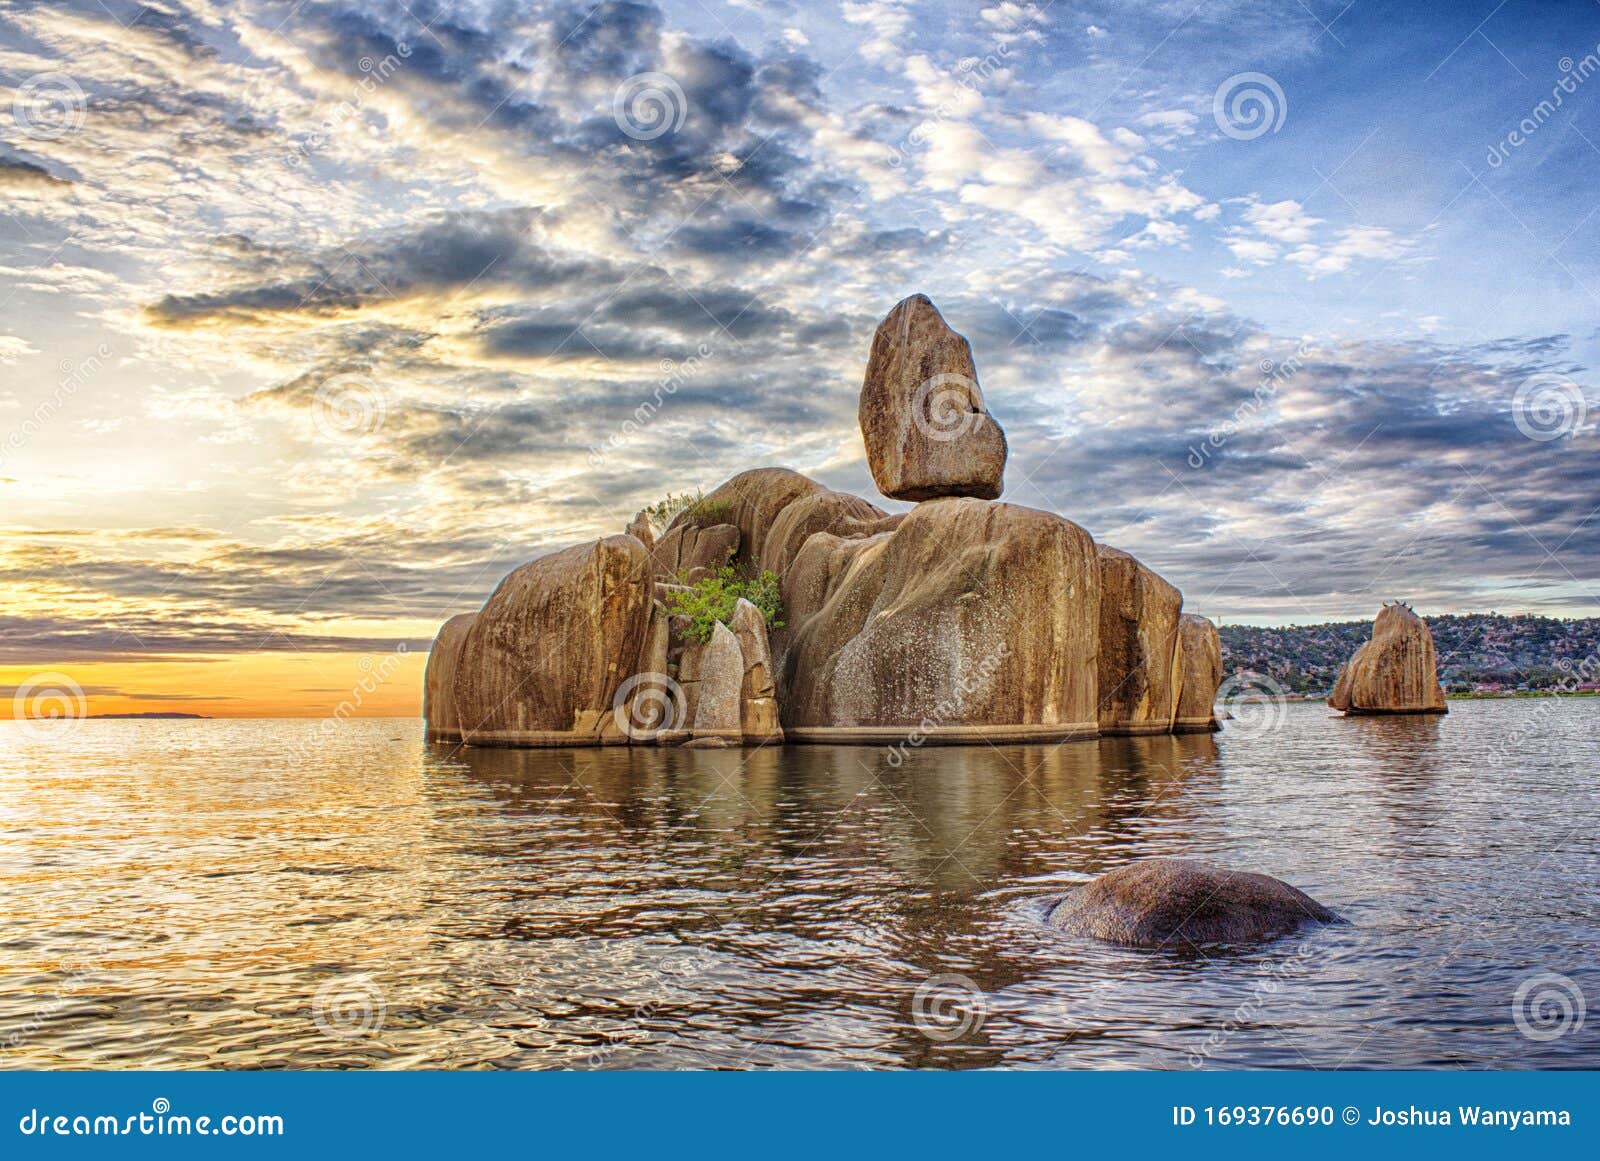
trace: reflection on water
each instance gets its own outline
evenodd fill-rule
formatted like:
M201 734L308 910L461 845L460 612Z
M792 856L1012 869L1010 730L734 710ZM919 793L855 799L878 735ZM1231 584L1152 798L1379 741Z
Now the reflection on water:
M416 721L354 721L323 739L312 721L90 721L40 736L0 723L0 870L7 904L0 942L0 1040L6 1067L1480 1067L1593 1066L1600 1062L1594 1021L1544 1040L1519 1033L1512 1000L1523 980L1548 971L1600 1002L1593 949L1600 926L1600 786L1592 756L1600 701L1457 703L1448 718L1335 719L1315 704L1291 706L1275 731L994 748L913 750L897 769L880 749L501 751L425 746ZM1354 922L1211 956L1119 950L1063 939L1042 925L1043 900L1106 869L1152 854L1194 855L1282 875ZM955 1033L929 1028L917 988L951 973L973 984Z

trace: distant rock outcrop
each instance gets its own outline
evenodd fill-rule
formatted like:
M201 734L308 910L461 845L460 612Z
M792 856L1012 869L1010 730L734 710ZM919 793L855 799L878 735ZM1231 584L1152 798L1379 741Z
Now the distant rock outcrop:
M1307 923L1340 922L1339 917L1307 894L1275 878L1263 874L1227 870L1180 858L1149 858L1117 869L1074 891L1055 906L1047 919L1051 927L1114 944L1142 947L1175 947L1255 941L1290 932Z
M1179 623L1182 593L1150 569L1125 552L1101 544L1097 548L1100 584L1098 669L1099 691L1098 721L1101 733L1126 735L1170 732L1175 716L1180 665Z
M1205 617L1187 613L1180 616L1179 627L1181 666L1178 703L1172 729L1174 733L1193 733L1212 732L1222 728L1214 715L1215 699L1223 677L1223 668L1220 635L1216 625Z
M858 417L874 482L885 496L917 502L944 496L967 496L993 500L1001 494L1007 447L1003 432L986 410L968 341L949 327L928 297L917 293L898 304L882 322L873 339L859 404Z
M1330 707L1354 715L1379 714L1446 714L1448 706L1438 680L1434 641L1425 621L1407 605L1396 603L1383 606L1375 621L1371 639L1360 647L1341 671L1329 700Z

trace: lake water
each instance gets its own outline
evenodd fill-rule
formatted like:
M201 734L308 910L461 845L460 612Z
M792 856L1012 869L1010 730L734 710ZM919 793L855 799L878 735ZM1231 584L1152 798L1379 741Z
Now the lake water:
M351 721L327 732L315 721L90 721L39 727L0 722L0 1049L5 1067L784 1068L1600 1067L1600 1013L1579 1014L1600 996L1600 699L1456 702L1447 718L1343 719L1310 702L1234 723L1218 736L911 751L897 768L881 748L789 747L761 750L460 751L424 744L417 720ZM1099 872L1148 855L1186 855L1278 874L1352 921L1249 948L1185 954L1115 949L1060 937L1043 925L1044 900Z

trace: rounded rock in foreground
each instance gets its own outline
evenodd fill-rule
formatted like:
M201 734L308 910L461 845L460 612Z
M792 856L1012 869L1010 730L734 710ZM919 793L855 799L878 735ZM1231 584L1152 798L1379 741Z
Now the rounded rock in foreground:
M1339 916L1297 888L1265 874L1227 870L1185 859L1152 857L1112 871L1070 894L1053 908L1047 922L1057 929L1119 945L1151 948L1222 943L1252 942L1291 932L1306 923L1338 923Z

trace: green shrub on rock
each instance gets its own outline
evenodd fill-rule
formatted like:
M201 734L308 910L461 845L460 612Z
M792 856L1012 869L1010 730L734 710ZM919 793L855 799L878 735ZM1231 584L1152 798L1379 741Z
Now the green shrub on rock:
M667 595L667 608L670 613L688 616L691 621L689 636L702 643L709 641L716 623L729 623L739 599L749 600L761 614L769 630L783 627L782 605L777 574L766 570L753 578L741 576L736 568L730 565L719 568L710 575Z

